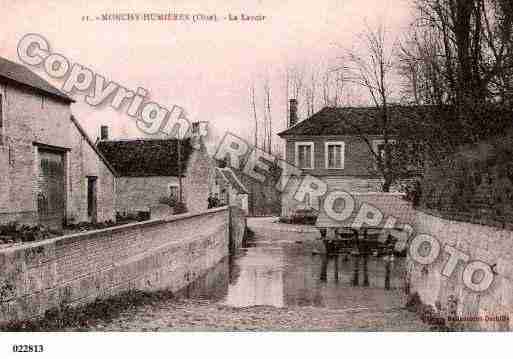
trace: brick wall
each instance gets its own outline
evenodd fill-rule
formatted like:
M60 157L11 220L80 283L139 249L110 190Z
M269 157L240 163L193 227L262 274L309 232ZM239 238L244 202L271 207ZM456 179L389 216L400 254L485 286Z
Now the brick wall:
M114 180L113 175L88 144L70 119L71 114L70 105L50 97L41 95L23 87L0 84L0 90L3 96L4 132L3 143L0 147L0 164L3 171L0 181L0 223L15 220L32 223L37 222L37 193L38 189L37 176L38 170L37 147L32 144L36 142L67 149L66 156L66 195L67 199L66 216L78 221L87 220L87 176L98 176L98 220L114 219Z
M148 290L169 289L176 292L202 275L229 253L229 208L222 207L199 214L186 214L163 220L155 220L66 236L6 249L0 251L0 321L30 318L43 315L46 310L62 305L77 305L132 289Z
M415 229L417 233L431 234L440 242L442 255L431 265L422 265L408 259L408 280L410 284L410 292L418 292L423 303L437 307L437 303L441 307L443 316L447 316L449 297L454 296L457 300L457 314L464 317L480 317L504 315L509 316L509 321L466 321L461 323L465 329L492 330L510 330L513 326L513 232L493 227L444 219L418 210ZM496 269L497 274L490 288L482 292L474 292L466 288L462 280L464 265L460 262L450 277L441 275L449 256L443 249L447 244L470 256L470 260L480 260L491 265L496 264Z

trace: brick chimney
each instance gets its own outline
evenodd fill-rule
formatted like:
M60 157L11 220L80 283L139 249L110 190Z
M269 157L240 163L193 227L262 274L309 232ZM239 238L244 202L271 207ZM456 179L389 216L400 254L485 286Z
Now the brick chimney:
M104 125L103 124L100 128L100 139L103 140L107 140L109 139L108 132L108 126Z
M289 127L291 127L295 125L298 121L298 116L297 111L298 107L298 103L296 99L290 99L289 102Z

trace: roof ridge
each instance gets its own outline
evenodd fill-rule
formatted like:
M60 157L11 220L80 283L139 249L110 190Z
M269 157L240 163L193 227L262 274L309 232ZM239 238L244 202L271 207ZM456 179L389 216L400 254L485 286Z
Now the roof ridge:
M76 101L51 84L45 79L34 72L25 65L15 62L0 56L0 77L18 84L26 86L36 90L41 91L49 95L59 98L68 102L74 102Z
M122 142L143 141L184 141L188 139L186 138L182 139L174 138L146 138L142 137L140 138L124 138L110 139L104 140L100 139L99 138L98 143L103 142L103 143L110 142Z

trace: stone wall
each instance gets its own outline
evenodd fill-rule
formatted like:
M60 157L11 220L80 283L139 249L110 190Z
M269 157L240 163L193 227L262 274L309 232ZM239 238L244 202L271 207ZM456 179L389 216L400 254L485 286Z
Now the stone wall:
M513 327L513 232L489 226L443 219L434 214L428 214L418 210L415 229L417 233L431 234L440 242L442 255L431 265L422 265L408 258L408 279L411 293L417 292L424 304L430 305L441 310L442 316L447 317L449 301L456 300L458 316L469 318L477 317L482 319L473 321L465 320L460 323L464 329L495 330L508 330ZM466 287L462 280L462 275L465 265L461 260L450 277L446 277L441 273L449 257L443 248L447 245L452 246L470 256L470 261L479 260L495 267L497 274L490 288L482 292L473 292ZM510 316L508 321L486 320L487 317L496 317L501 315Z
M104 162L102 161L85 138L80 133L74 125L70 130L72 149L67 156L68 171L67 172L67 195L66 218L70 221L79 222L92 220L88 217L87 210L87 177L96 177L97 197L97 221L102 222L110 220L115 220L115 207L117 199L115 196L115 179L114 175Z
M245 211L241 208L237 206L230 206L230 249L232 253L243 246L243 241L245 240L246 230L247 224Z
M151 290L167 289L175 291L182 289L219 262L229 252L229 208L222 207L199 214L187 214L94 231L86 232L0 250L0 322L42 316L48 309L63 305L76 306L132 289Z
M152 177L118 177L116 180L116 212L127 212L148 211L150 208L159 204L159 199L170 195L169 186L174 185L178 186L178 177L167 177L156 176Z
M195 213L205 211L208 207L208 198L214 187L216 174L215 169L216 165L211 157L209 157L203 145L202 145L200 149L197 149L192 152L187 165L187 172L183 181L183 187L186 205L188 212Z

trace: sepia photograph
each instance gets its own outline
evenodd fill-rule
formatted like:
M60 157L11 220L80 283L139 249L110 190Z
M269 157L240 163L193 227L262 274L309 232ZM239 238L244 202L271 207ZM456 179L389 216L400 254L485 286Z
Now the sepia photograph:
M461 348L491 354L499 347L485 342L476 349L474 335L494 341L513 329L513 2L509 0L325 0L313 1L225 0L47 0L0 0L0 357L14 358L25 352L42 357L92 357L167 355L163 345L174 346L174 356L186 354L177 348L182 344L193 357L211 356L219 349L231 356L290 356L338 356L337 346L347 348L346 355L382 356L386 352L419 357L418 347L454 346L456 338L467 337Z

